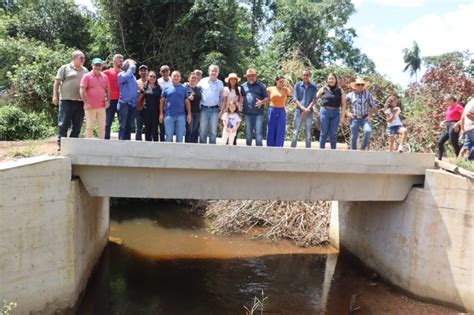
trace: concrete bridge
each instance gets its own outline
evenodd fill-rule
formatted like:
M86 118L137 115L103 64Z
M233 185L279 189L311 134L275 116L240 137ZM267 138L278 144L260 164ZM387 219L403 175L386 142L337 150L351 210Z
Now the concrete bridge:
M63 139L63 156L31 158L0 164L0 300L17 301L19 314L50 314L60 310L73 308L79 299L107 241L109 221L109 197L226 199L332 200L330 235L330 245L351 252L388 281L418 298L444 303L474 313L474 185L470 179L434 169L434 157L428 154L405 154L380 152L342 151L132 142L74 139ZM324 284L327 295L337 259L328 255Z
M412 187L418 184L423 184L425 170L434 167L434 159L432 154L406 154L382 152L333 150L321 150L190 144L111 141L67 138L62 141L62 154L71 158L73 174L79 177L91 196L110 197L166 198L185 199L231 199L264 200L299 200L378 201L403 201Z

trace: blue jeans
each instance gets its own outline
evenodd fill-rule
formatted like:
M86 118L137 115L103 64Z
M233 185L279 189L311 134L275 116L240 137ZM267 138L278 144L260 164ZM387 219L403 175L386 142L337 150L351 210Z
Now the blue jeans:
M176 142L183 142L183 139L185 135L186 129L186 115L181 115L177 116L165 116L164 121L165 130L166 136L165 141L168 142L173 142L173 135L176 134Z
M292 140L291 145L291 147L296 147L297 145L297 141L303 120L301 113L298 109L296 112L295 110L294 123L294 128ZM305 125L305 142L306 148L310 148L311 146L312 130L313 112L309 112L305 118L304 127Z
M209 144L216 144L217 132L218 120L219 108L211 108L201 107L200 116L200 143L207 144L207 139L209 136Z
M286 124L286 112L284 108L269 107L268 112L267 127L267 131L266 138L268 147L283 147L285 138Z
M84 110L82 101L67 100L61 100L59 105L58 116L58 136L57 140L59 144L62 137L67 137L67 132L72 123L72 129L69 136L75 138L79 137L81 129L83 124L84 116Z
M192 119L191 123L186 125L186 131L185 142L188 143L197 143L198 141L199 134L200 118L200 112L195 112L193 113L192 114Z
M137 111L137 108L127 103L122 103L118 102L117 107L118 112L119 116L119 140L131 140L131 129L134 122Z
M368 146L372 130L371 127L370 123L364 118L360 119L353 119L351 122L350 131L351 129L351 149L353 150L357 150L357 145L359 132L359 128L362 127L364 132L363 139L361 147L362 150L365 150Z
M254 136L254 132L255 134L256 146L262 146L263 132L263 114L245 114L246 136L246 143L247 147L252 145L252 140Z
M337 131L340 118L339 109L331 109L321 108L320 113L320 126L321 130L320 135L320 148L324 150L328 134L330 139L331 149L336 149L337 141Z
M109 108L106 109L106 118L105 135L105 139L110 139L111 127L116 113L118 114L117 106L118 100L112 100L111 99Z

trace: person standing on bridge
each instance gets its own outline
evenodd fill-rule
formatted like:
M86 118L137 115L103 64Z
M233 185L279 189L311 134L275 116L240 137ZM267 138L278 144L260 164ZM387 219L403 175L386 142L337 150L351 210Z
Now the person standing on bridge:
M186 125L186 131L185 142L190 143L197 143L199 136L200 112L201 90L197 85L197 77L195 73L191 72L188 76L188 82L184 84L188 92L188 98L190 102L191 108L192 118L191 123Z
M119 114L119 140L131 140L131 128L134 122L137 111L137 106L138 88L135 76L136 67L136 63L133 59L128 59L123 62L123 72L119 73L118 76L120 95L117 107Z
M230 73L227 78L225 78L226 85L223 91L223 105L221 109L220 116L227 112L227 107L232 103L237 104L238 108L237 107L238 112L242 112L242 100L243 100L239 84L240 80L236 73ZM233 145L237 145L237 135L233 139Z
M246 72L245 76L248 81L241 85L241 93L243 97L243 109L246 133L246 145L251 146L255 133L255 138L256 146L262 146L263 132L263 127L264 105L269 101L268 93L265 85L261 81L257 80L257 73L255 69L249 68Z
M113 57L113 68L105 70L103 73L108 77L109 85L111 93L110 106L106 110L105 140L110 138L111 127L114 119L117 112L117 105L119 98L120 94L118 80L118 74L122 71L121 68L123 61L123 56L120 54L115 54Z
M54 82L52 103L57 107L59 104L58 119L58 132L57 143L60 148L61 137L67 137L68 130L72 123L72 129L69 136L75 138L79 137L84 118L84 106L80 93L80 83L83 76L88 73L88 69L84 67L85 57L81 51L74 51L72 54L72 58L71 62L60 67L58 71Z
M283 147L285 138L286 128L286 111L285 109L287 98L293 96L294 91L292 86L281 76L277 76L275 80L275 86L269 87L267 90L270 101L270 106L268 110L266 141L268 147Z
M363 139L361 147L362 150L366 150L368 147L372 130L371 125L372 117L375 113L377 109L376 104L370 92L367 90L368 86L368 82L367 82L361 78L357 78L356 81L351 83L350 85L353 91L346 96L346 100L349 104L351 108L350 116L351 120L350 130L351 130L351 150L357 150L357 144L358 140L359 128L363 127Z
M309 69L305 69L302 73L302 81L296 82L294 89L294 99L296 106L294 117L294 129L292 138L291 147L296 147L299 133L304 120L305 134L305 142L306 148L311 148L313 113L313 107L316 101L317 87L316 85L310 82L311 77L311 73Z
M223 99L223 90L224 86L222 81L218 79L219 69L218 65L209 65L209 77L201 79L197 85L201 90L202 94L201 101L200 124L200 143L206 144L209 137L209 144L216 144L219 111L221 107Z
M148 80L148 68L145 64L141 64L139 68L139 78L137 79L137 83L138 91L139 95L137 101L137 113L135 121L135 140L138 141L142 141L142 134L144 122L143 121L142 110L144 102L144 98L140 96L140 92Z
M346 110L346 100L344 91L340 88L337 77L335 73L330 73L327 78L327 83L325 87L320 88L317 94L317 99L321 99L320 120L320 148L324 150L328 135L330 140L331 149L336 149L337 143L337 133L339 124L345 124Z
M458 156L460 152L461 148L459 144L459 136L461 128L461 123L460 121L464 110L463 106L457 103L457 99L452 95L446 95L444 99L447 107L445 115L445 120L439 125L444 129L438 140L438 159L441 161L444 153L444 147L445 143L449 140L454 150L454 153Z
M173 85L170 76L170 67L167 65L162 65L160 68L160 73L161 77L158 80L158 84L159 84L162 91L167 87ZM163 142L165 141L165 131L164 124L160 123L159 126L159 133L160 141Z
M143 122L145 126L145 141L159 141L158 134L159 116L159 112L160 100L162 91L160 87L157 82L157 75L155 71L149 71L148 78L141 89L140 92L143 98L143 106L140 113Z
M167 87L162 91L160 105L160 115L159 117L160 123L164 123L166 136L165 138L166 142L173 142L173 135L176 134L176 142L183 142L186 131L186 122L190 123L192 119L190 102L188 98L188 93L186 88L180 83L181 75L179 71L173 71L171 77L173 85L169 87Z
M83 76L80 85L80 94L83 100L86 120L86 129L85 138L92 138L93 134L93 129L95 122L97 122L98 128L98 137L103 140L105 136L106 110L110 105L109 101L110 97L110 91L108 79L106 75L102 73L102 69L104 61L99 58L94 58L92 61L92 71Z

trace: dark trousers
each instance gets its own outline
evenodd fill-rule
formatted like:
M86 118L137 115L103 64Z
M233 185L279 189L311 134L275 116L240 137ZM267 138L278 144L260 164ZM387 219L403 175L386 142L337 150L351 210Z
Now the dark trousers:
M164 123L159 123L159 136L160 142L165 142L165 130Z
M438 140L438 159L441 160L444 154L444 144L449 140L455 152L456 156L458 156L460 151L459 138L459 132L456 132L453 127L456 123L456 121L450 121L446 123L446 126Z
M140 120L143 122L144 126L145 141L159 141L158 134L159 123L158 110L157 106L151 106L149 107L145 107L140 111L138 116L141 116ZM139 128L137 123L137 134ZM138 118L137 121L138 123Z
M119 140L131 140L131 130L135 120L137 109L130 104L126 103L122 103L118 102L119 122Z
M135 138L136 141L142 141L142 134L143 130L144 122L141 115L140 114L141 111L137 111L136 119Z
M192 113L192 119L190 124L186 124L186 131L185 142L188 143L198 143L199 132L200 116L200 112L196 112Z
M70 126L72 127L70 132L69 137L78 138L80 134L84 119L84 106L82 101L68 100L61 100L59 105L58 116L58 143L60 143L62 137L67 137L67 133Z
M111 99L109 108L106 109L106 118L105 135L105 139L110 139L111 127L113 123L115 116L116 112L118 116L117 106L118 100L112 100Z

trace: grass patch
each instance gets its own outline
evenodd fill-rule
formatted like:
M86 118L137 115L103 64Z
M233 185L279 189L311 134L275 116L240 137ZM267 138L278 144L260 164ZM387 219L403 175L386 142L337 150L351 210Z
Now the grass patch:
M16 158L26 158L34 156L36 152L34 147L33 146L29 146L25 148L15 148L11 150L10 150L5 154L9 157Z
M464 158L456 158L455 162L454 160L456 166L463 168L469 171L474 172L474 162L472 161L465 160Z

